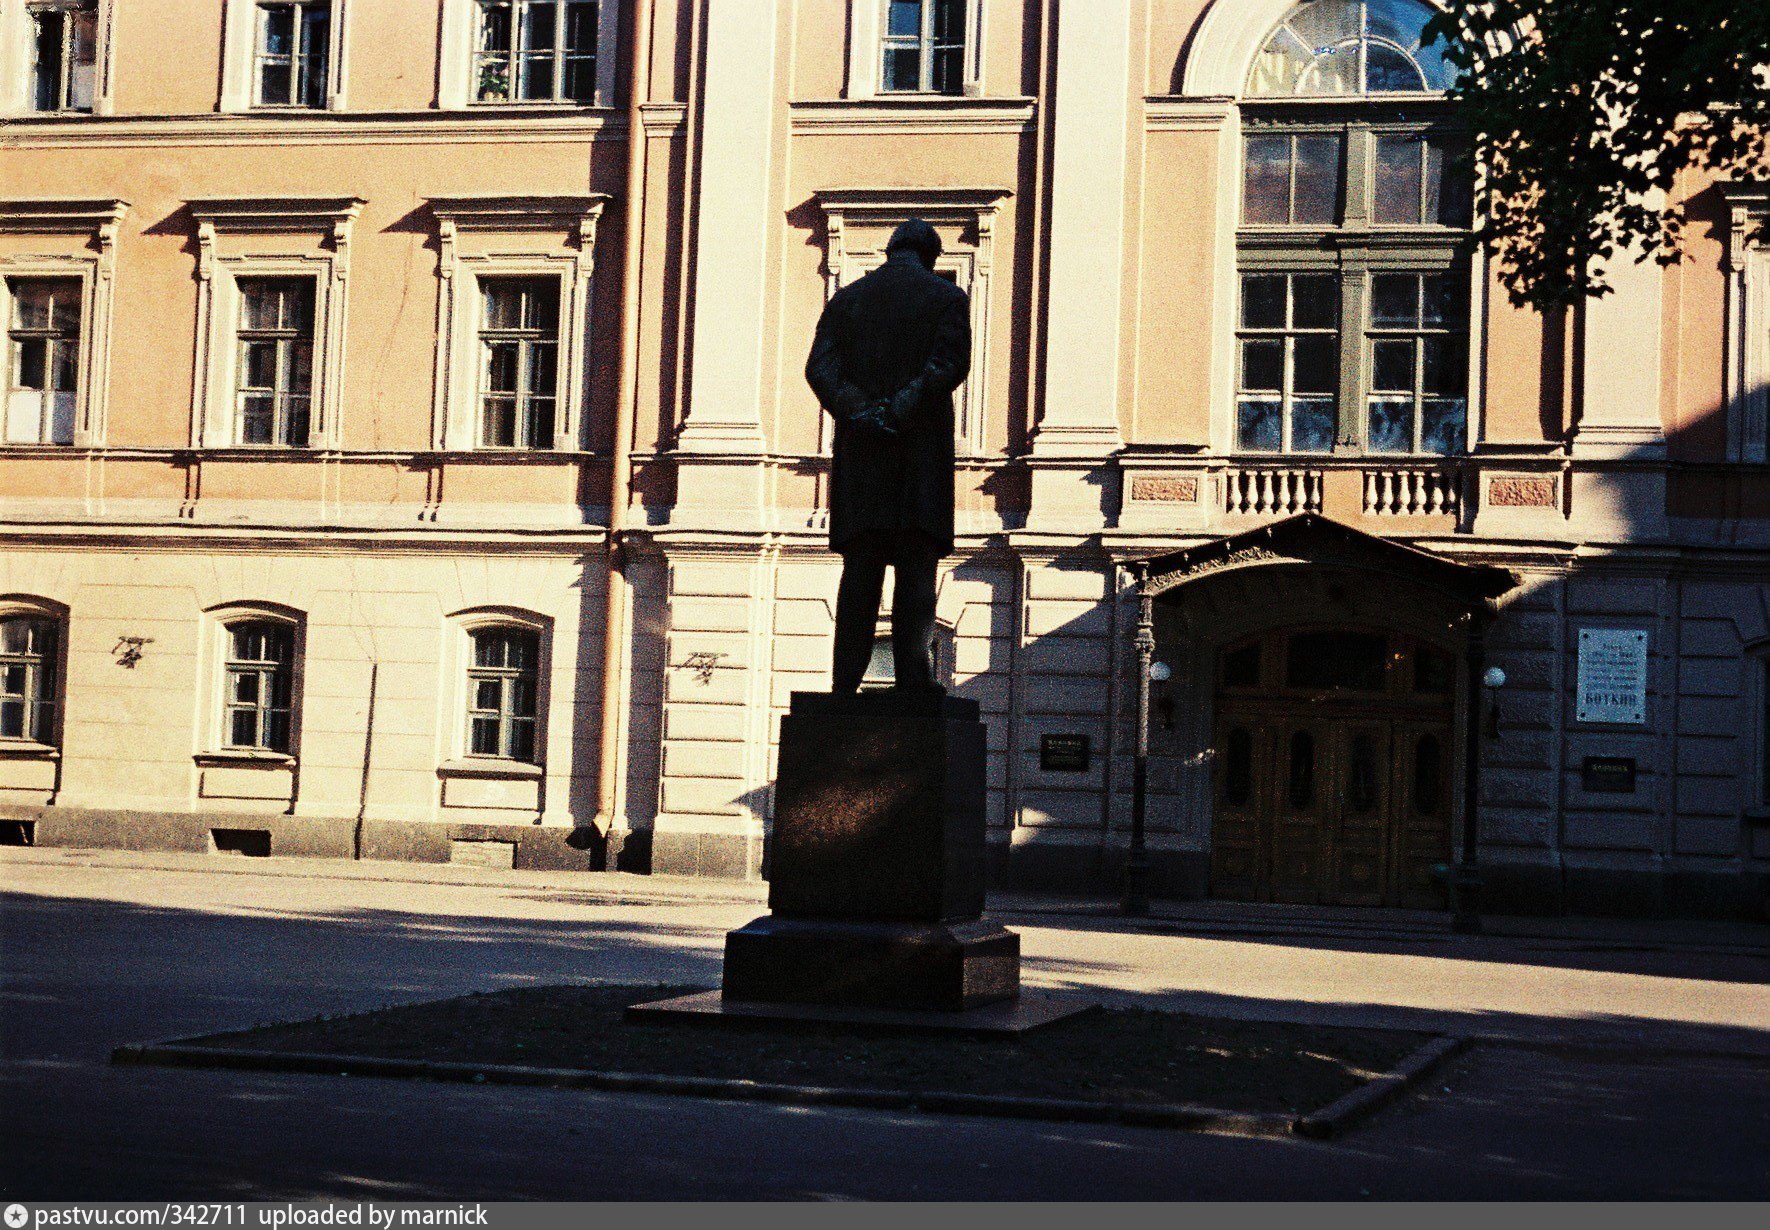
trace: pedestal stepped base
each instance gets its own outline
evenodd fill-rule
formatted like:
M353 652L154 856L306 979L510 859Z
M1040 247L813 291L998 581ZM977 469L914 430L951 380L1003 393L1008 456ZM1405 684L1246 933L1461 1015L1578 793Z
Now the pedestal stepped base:
M726 1000L954 1012L1015 998L1019 988L1019 937L982 920L985 845L985 734L976 701L892 691L849 696L797 692L783 721L770 857L770 915L727 935L724 990Z
M1013 998L1019 991L1019 936L984 920L945 924L861 922L764 917L726 936L723 994L731 1000L955 1012Z

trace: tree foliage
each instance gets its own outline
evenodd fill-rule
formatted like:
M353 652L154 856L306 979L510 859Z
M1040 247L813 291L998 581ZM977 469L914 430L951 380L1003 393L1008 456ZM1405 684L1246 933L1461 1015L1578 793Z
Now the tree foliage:
M1610 292L1607 271L1639 250L1664 263L1676 263L1689 218L1675 191L1680 175L1695 168L1753 181L1770 177L1770 0L1449 0L1429 33L1452 43L1449 56L1463 73L1453 93L1476 135L1487 241L1497 254L1500 277L1514 301L1546 310Z

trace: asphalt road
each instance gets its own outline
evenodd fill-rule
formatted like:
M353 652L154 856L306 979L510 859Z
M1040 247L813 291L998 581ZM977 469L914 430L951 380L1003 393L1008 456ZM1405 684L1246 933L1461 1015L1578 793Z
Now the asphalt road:
M319 1196L453 1199L705 1199L1670 1198L1770 1196L1770 943L1764 929L1566 931L1469 941L1420 922L1226 912L1131 925L1074 907L1022 901L1009 919L1024 935L1029 980L1048 986L1096 986L1106 998L1285 1019L1330 1019L1449 1028L1513 1040L1480 1045L1419 1091L1338 1142L1320 1143L1034 1122L722 1103L684 1098L109 1066L112 1046L503 986L586 979L716 982L720 934L760 912L753 894L581 891L582 880L514 875L487 883L432 883L410 869L267 869L182 860L4 852L0 876L0 1192L14 1199L295 1199Z

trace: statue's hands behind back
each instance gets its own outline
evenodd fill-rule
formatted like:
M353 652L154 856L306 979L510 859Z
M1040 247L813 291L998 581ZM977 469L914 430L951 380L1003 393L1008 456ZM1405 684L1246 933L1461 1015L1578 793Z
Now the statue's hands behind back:
M851 420L856 426L887 436L897 436L901 426L901 421L894 412L890 399L881 398L871 401L855 412Z

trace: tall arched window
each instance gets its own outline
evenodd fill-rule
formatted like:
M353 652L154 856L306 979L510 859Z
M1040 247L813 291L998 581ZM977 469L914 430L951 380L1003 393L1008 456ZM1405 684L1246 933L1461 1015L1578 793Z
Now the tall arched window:
M1422 34L1434 10L1420 0L1303 0L1272 31L1250 74L1243 100L1244 162L1238 250L1240 270L1235 448L1250 453L1448 455L1463 451L1467 440L1472 209L1466 138L1441 95L1453 77L1441 49Z
M245 618L226 623L222 747L227 750L262 751L290 754L294 704L295 624L281 619Z

